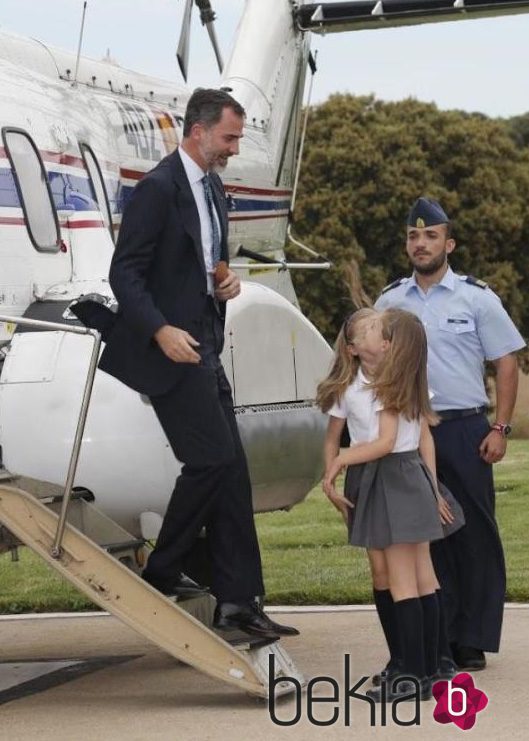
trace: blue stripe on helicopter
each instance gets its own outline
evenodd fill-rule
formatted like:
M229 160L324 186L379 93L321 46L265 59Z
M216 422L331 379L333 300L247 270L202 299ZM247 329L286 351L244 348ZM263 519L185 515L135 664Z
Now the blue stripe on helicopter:
M60 210L85 211L99 210L95 200L89 180L85 177L49 170L48 176L55 207ZM255 198L239 198L228 195L228 204L230 212L272 212L282 210L288 210L290 206L290 200L286 199L276 200L263 200ZM116 214L121 214L133 190L133 186L123 185L116 179L105 179L111 213ZM12 172L10 168L0 168L0 207L21 207Z

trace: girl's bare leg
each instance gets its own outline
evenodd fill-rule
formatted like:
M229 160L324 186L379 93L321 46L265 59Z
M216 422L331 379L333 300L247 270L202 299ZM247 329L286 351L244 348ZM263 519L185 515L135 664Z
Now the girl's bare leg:
M417 580L417 544L394 544L385 549L384 552L388 569L389 586L394 602L419 597L419 592Z
M430 548L429 543L422 543L417 546L416 571L416 577L418 588L419 596L431 594L440 588L434 569L430 554Z
M369 561L374 589L379 590L384 590L389 589L389 583L387 565L384 551L380 549L367 549L367 553Z

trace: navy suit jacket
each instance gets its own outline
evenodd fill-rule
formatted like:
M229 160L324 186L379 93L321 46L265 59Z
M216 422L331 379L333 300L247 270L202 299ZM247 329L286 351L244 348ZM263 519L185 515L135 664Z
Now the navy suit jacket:
M201 320L206 309L207 291L206 271L201 240L200 219L192 191L179 154L177 150L164 159L137 184L125 209L114 256L111 263L109 281L119 305L117 317L100 360L99 367L135 390L149 396L163 394L177 384L186 364L176 363L167 358L160 349L152 335L166 323L185 330L201 342ZM220 177L212 173L213 194L221 226L221 258L228 261L227 231L228 221L225 193ZM225 317L225 302L219 304L220 317Z

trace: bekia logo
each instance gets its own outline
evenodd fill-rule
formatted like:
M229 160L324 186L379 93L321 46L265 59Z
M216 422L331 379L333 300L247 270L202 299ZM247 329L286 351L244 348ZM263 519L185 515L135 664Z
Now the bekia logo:
M306 703L306 718L314 726L331 726L341 721L346 728L358 722L368 709L369 726L386 726L389 720L399 726L421 726L421 705L430 714L432 705L424 705L420 699L430 699L430 693L424 698L420 682L414 677L404 675L389 682L383 679L380 685L378 703L373 696L373 690L361 691L369 680L369 676L363 676L356 680L352 679L350 654L344 655L344 686L331 676L316 676L307 682L305 690L299 679L281 674L276 677L274 653L269 655L269 716L276 726L293 726L300 722L303 714L303 696ZM433 684L432 693L437 703L433 712L434 721L443 724L455 723L461 730L469 730L475 725L477 713L483 710L488 704L488 697L484 692L475 687L473 679L469 673L460 673L451 680L441 680ZM292 684L294 691L294 708L290 703L278 714L275 691L277 687ZM409 688L396 697L389 692L405 680ZM315 694L316 687L325 694Z
M388 726L388 721L400 726L421 725L421 683L415 677L406 675L390 680L382 679L378 691L369 686L370 677L365 676L355 679L352 674L352 662L349 654L344 655L343 685L332 676L321 675L311 678L304 687L299 679L282 674L276 675L274 654L269 654L269 697L268 710L272 722L279 726L294 726L302 720L304 701L306 719L314 726L331 726L341 722L346 728L359 722L360 717L368 717L369 726ZM282 707L276 703L276 689L279 685L284 689L286 684L292 685L294 704ZM392 697L391 691L401 682L406 682L407 688L401 695ZM376 700L372 693L380 691L380 698Z
M436 721L442 724L455 723L461 730L469 730L475 725L477 713L484 709L488 703L488 697L484 692L476 688L472 676L467 673L460 673L453 680L436 682L433 686L432 691L437 703L433 716Z

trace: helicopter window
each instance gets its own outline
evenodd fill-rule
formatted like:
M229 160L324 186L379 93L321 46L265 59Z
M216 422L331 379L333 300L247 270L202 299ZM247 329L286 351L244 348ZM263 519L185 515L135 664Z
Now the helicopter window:
M3 141L10 162L19 198L30 238L37 251L56 252L60 247L60 234L57 213L54 206L46 171L39 153L34 143L28 134L22 130L11 128L2 128L2 135Z
M93 194L102 214L105 225L110 231L112 239L114 239L113 226L107 192L100 167L96 157L91 148L86 143L80 143L79 145L86 166L88 171Z

